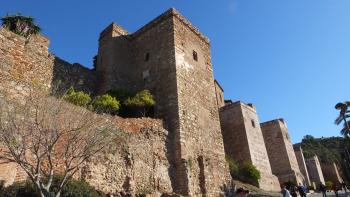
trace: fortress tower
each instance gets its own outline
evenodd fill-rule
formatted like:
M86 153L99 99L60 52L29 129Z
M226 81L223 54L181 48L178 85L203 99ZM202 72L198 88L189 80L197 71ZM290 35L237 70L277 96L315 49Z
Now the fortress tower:
M341 177L337 167L336 163L333 162L332 164L327 164L321 163L322 172L324 176L325 181L330 181L334 184L338 184L339 187L343 180Z
M122 89L137 91L144 89L150 90L155 97L156 102L155 111L156 117L164 119L166 127L170 132L167 146L171 165L169 171L174 191L179 194L197 196L201 195L218 196L222 187L229 176L228 168L225 163L223 141L220 129L220 124L215 92L209 40L174 9L170 9L137 31L131 34L119 26L113 23L100 34L97 66L98 82L97 92L102 93L109 90Z
M257 168L261 173L261 178L256 186L268 191L279 191L280 189L278 178L272 174L271 168L266 149L263 137L255 107L251 104L245 104L239 101L234 103L228 104L220 109L220 119L226 155L239 163L250 162L257 167Z
M323 175L320 163L318 158L317 155L314 155L314 156L306 160L306 163L310 178L310 181L316 183L317 187L319 183L325 184L325 180Z
M285 122L282 118L266 122L260 124L263 135L265 142L266 147L272 170L272 173L276 175L281 183L289 182L290 181L296 184L300 183L304 183L304 178L300 171L296 157L294 152L292 143L288 133L288 130Z
M300 145L295 145L293 146L296 157L300 171L303 175L305 179L305 181L304 185L311 186L311 184L310 180L309 175L305 161L304 154L303 156L303 151Z

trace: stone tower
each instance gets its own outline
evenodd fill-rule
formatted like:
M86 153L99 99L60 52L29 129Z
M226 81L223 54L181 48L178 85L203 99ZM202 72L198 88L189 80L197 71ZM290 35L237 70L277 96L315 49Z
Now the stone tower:
M318 155L314 155L314 156L306 160L306 163L310 178L311 183L312 182L314 182L318 185L320 183L325 184L325 182L321 167L321 165L317 156Z
M300 171L295 154L293 148L291 140L289 136L287 127L285 121L282 119L278 119L262 123L261 122L261 127L266 147L272 170L273 174L277 176L280 182L283 183L291 181L295 184L302 183L304 182L304 178Z
M280 187L279 182L277 177L273 175L267 153L264 140L260 126L258 116L255 107L251 104L246 104L239 101L223 106L225 107L220 108L220 119L226 155L239 163L250 162L257 167L257 168L261 173L261 178L257 184L258 187L268 191L279 191Z
M338 170L337 164L333 162L332 164L327 164L321 163L322 172L324 176L325 181L332 181L333 184L337 184L340 185L343 181Z
M155 97L156 102L155 111L155 116L164 120L167 128L170 132L167 147L169 160L171 164L169 171L174 191L179 194L197 196L201 195L218 196L229 175L228 169L225 163L223 141L220 129L220 124L215 92L209 40L203 35L188 21L174 9L170 9L132 34L113 23L100 34L97 71L99 80L97 92L102 93L109 90L122 89L137 91L144 89L150 90Z
M303 151L300 145L295 145L293 146L296 157L300 171L303 175L305 179L304 185L311 186L311 184L308 172L306 165L305 160L303 153Z

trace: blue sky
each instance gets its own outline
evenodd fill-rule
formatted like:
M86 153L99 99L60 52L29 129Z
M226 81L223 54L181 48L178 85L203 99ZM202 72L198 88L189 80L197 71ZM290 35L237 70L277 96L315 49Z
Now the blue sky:
M89 67L92 63L92 57L97 53L98 35L107 25L114 21L129 31L133 32L169 8L175 7L206 35L210 38L212 47L212 57L215 73L215 77L221 84L225 90L225 99L241 100L255 104L259 114L261 122L283 117L287 122L293 142L299 142L305 134L310 134L317 137L338 135L340 128L333 124L337 113L334 109L334 105L339 101L350 100L348 78L350 71L350 0L342 0L220 0L216 1L204 0L130 0L126 1L110 0L89 1L67 0L54 1L40 0L0 0L0 15L19 12L25 15L30 15L34 17L42 28L44 34L50 38L51 44L50 50L56 55L73 63L78 62Z

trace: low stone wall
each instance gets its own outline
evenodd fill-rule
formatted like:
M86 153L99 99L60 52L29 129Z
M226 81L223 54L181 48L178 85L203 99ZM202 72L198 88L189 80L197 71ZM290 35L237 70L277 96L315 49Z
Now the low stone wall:
M129 194L134 195L164 193L170 193L172 190L171 184L168 172L169 164L166 155L166 145L167 131L160 127L156 126L142 128L139 132L130 133L123 137L124 142L111 145L106 152L100 154L91 160L88 164L82 171L82 178L84 179L92 185L98 190L116 195Z

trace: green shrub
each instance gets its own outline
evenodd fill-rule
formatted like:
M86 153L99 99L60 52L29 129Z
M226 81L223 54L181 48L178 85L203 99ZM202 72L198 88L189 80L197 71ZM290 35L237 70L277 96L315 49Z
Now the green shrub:
M129 97L129 98L125 100L124 105L139 112L142 116L146 116L146 114L151 107L155 105L155 102L152 94L148 90L144 90L139 92L133 97Z
M8 187L3 187L3 184L1 187L0 192L0 196L3 197L40 197L39 193L36 190L36 189L32 183L28 181L24 182L15 183L12 185Z
M126 90L118 89L120 90L112 90L107 92L107 94L108 94L115 98L123 104L127 99L134 96L135 95L130 92Z
M97 96L95 99L92 103L92 104L94 111L98 112L99 113L107 113L116 114L118 111L120 107L120 105L119 101L115 98L108 94L103 94L105 95Z
M95 189L86 182L82 180L80 180L70 179L67 183L65 187L63 189L61 193L61 197L100 197L102 196L98 194ZM59 180L63 177L59 176L57 177L55 177L53 191L56 190L57 190Z
M86 107L91 102L91 98L89 94L85 93L82 91L76 91L72 88L70 88L65 96L64 95L64 100L65 100L75 105L80 106Z
M66 185L61 192L61 197L102 197L102 195L99 195L92 186L90 186L87 182L72 179L68 181ZM28 182L24 182L16 183L6 188L2 187L1 186L0 192L0 196L3 197L40 197L40 195L37 191L35 187L31 182L27 181ZM59 185L59 181L61 178L61 176L55 176L54 179L53 184L51 188L52 192L58 190Z
M252 183L256 183L261 178L260 171L250 162L244 162L239 168L239 176L246 181Z
M325 185L327 190L332 190L333 184L333 182L331 181L326 181Z
M232 177L236 177L238 175L239 167L235 160L234 160L230 157L229 156L225 156L225 159L229 167L230 173Z

